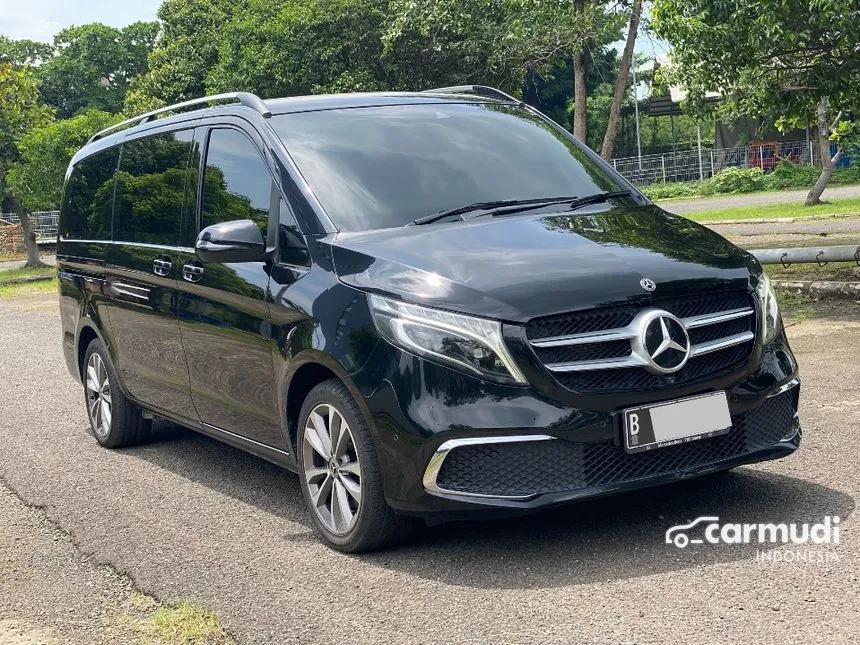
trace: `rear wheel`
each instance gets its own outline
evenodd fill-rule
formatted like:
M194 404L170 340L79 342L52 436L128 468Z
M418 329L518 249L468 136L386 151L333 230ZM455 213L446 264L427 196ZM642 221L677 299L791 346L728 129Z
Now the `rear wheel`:
M357 405L347 389L338 379L332 379L314 387L305 401L300 415L297 442L297 454L303 493L317 531L329 545L344 552L360 552L391 545L406 538L414 526L412 518L396 515L384 499L378 460L369 429Z
M85 354L83 366L83 378L85 403L92 434L101 445L110 448L116 448L135 444L141 441L150 433L151 421L143 418L140 408L127 399L119 387L115 372L109 360L108 354L101 340L95 338L89 345Z

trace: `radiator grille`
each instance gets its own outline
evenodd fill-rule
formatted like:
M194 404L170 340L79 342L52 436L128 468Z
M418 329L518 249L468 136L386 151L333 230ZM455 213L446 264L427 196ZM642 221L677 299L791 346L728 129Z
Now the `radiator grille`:
M620 391L669 388L716 376L737 368L746 362L753 350L756 327L755 304L752 296L748 291L734 290L670 299L655 299L644 307L626 304L535 319L526 324L526 335L539 362L545 366L562 386L573 391L587 393L606 393ZM692 356L680 371L667 375L655 374L636 362L631 349L631 326L638 313L646 309L663 309L685 322L692 348L735 337L736 342L718 350ZM738 317L727 320L704 323L696 317L723 315L732 312L741 312ZM622 339L600 337L608 333L621 334Z

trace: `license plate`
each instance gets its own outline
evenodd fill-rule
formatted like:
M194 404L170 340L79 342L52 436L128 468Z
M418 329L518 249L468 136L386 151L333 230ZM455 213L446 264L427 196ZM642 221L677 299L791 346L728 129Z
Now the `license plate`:
M732 428L726 393L721 391L714 393L651 405L628 409L623 412L625 448L627 452L639 452L711 437L727 433Z

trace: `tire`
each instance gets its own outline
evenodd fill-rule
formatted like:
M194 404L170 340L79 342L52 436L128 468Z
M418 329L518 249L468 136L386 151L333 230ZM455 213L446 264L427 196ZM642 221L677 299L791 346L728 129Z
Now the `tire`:
M304 401L299 418L296 453L302 491L316 531L328 545L340 551L354 553L368 551L393 545L406 539L416 524L415 519L395 514L385 501L379 463L370 431L359 408L344 384L336 378L315 386ZM347 433L343 431L345 421Z
M85 407L90 424L90 431L99 444L107 448L118 448L138 444L147 438L151 431L151 420L144 419L140 408L127 399L119 386L118 380L107 351L101 340L95 338L86 349L83 365L83 384Z

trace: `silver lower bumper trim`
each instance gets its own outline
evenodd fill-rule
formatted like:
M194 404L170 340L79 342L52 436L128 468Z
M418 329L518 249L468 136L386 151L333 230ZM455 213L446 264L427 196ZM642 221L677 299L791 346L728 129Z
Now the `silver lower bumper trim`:
M529 499L535 495L515 496L488 495L445 489L438 486L437 481L438 475L447 456L453 449L464 446L473 445L552 440L556 438L548 435L515 435L513 436L479 437L455 439L446 441L439 446L426 467L423 478L423 484L426 491L432 494L455 495L459 497L493 499L516 500L525 500Z

